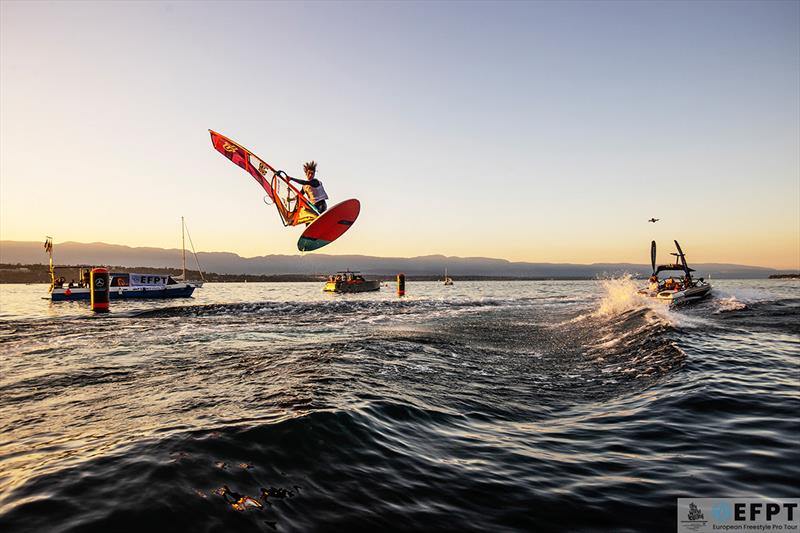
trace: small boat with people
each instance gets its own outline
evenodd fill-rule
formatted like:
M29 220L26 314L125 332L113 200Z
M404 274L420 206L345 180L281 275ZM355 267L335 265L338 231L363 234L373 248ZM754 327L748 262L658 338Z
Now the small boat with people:
M653 271L648 281L648 287L641 289L638 293L665 303L672 304L686 303L704 298L710 294L712 289L711 285L701 277L695 280L691 273L696 271L689 267L684 254L677 240L674 240L677 252L670 254L676 257L676 263L656 266L656 241L651 241L651 262ZM680 272L684 275L674 275ZM666 276L659 275L667 272Z
M329 276L323 289L324 292L348 293L354 293L376 291L380 289L380 280L366 280L359 272L346 270L338 272L334 275Z
M190 282L179 282L167 274L155 274L121 273L117 272L109 274L109 298L114 299L139 298L167 298L190 297L197 286ZM90 279L91 267L82 267L80 270L79 281L67 284L64 277L55 278L55 274L51 274L50 300L55 301L61 301L90 300Z

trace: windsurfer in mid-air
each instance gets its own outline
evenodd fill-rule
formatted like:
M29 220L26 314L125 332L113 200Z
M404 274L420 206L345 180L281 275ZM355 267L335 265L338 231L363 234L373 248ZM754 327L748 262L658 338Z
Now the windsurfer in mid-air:
M304 169L307 179L303 180L295 178L290 178L293 182L303 185L303 191L309 202L313 204L319 212L321 214L326 211L327 207L326 199L329 199L320 180L315 177L316 171L316 161L311 161L304 164Z
M353 198L339 202L328 209L327 202L328 196L321 182L316 178L317 164L312 160L304 165L305 179L291 178L286 172L276 169L236 142L216 132L209 130L213 148L222 155L254 178L266 193L265 202L274 205L284 226L290 227L307 226L298 240L298 250L302 252L316 250L333 242L349 229L358 217L361 207L360 201Z

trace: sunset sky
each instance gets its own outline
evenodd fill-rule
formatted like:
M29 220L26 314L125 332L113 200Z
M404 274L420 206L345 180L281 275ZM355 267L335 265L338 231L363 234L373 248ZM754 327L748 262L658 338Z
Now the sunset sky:
M649 242L678 239L692 262L723 262L800 269L800 2L353 2L3 2L0 10L0 239L95 242L172 248L180 246L180 217L184 215L198 251L229 251L245 256L294 253L301 228L284 228L255 181L212 149L208 128L235 139L278 168L300 177L303 161L315 159L332 204L354 196L362 201L362 214L351 230L321 253L408 256L435 254L494 257L533 262L649 262Z

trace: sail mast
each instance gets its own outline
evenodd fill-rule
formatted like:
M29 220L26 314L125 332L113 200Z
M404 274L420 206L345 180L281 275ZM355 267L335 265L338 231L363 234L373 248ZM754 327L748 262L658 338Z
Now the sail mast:
M53 262L53 244L52 237L46 235L46 240L44 244L44 247L49 256L49 272L51 280L51 283L49 291L51 292L55 286L54 263Z
M186 271L185 248L185 225L184 218L182 215L181 219L182 223L182 270L183 268L182 276L182 280L186 282Z
M206 281L203 274L202 268L199 262L196 251L194 247L190 232L189 232L188 228L185 228L185 222L184 224L185 232L189 239L192 252L194 256L195 260L201 280L204 282ZM185 249L184 251L184 265L185 263ZM185 270L185 265L184 268Z

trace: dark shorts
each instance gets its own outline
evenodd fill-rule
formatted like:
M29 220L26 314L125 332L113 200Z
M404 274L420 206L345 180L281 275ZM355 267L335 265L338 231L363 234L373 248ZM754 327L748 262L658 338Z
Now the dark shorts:
M325 200L320 200L320 201L314 204L317 209L319 212L321 214L327 210L327 204Z

